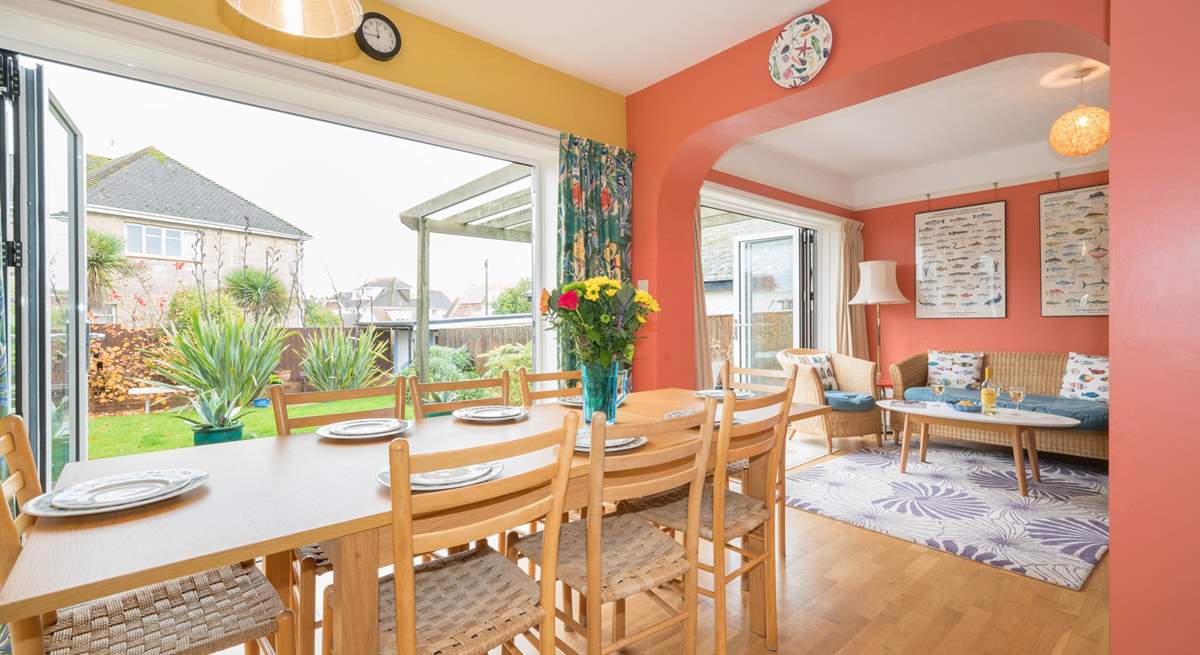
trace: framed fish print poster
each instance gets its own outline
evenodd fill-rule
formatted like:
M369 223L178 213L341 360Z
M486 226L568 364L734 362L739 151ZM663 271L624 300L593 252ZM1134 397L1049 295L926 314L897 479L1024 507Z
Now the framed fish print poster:
M916 318L1002 318L1006 316L1006 259L1005 236L1006 205L1004 200L990 203L918 213L915 215L916 245Z
M1042 316L1107 316L1109 312L1109 189L1107 184L1040 195L1041 310Z

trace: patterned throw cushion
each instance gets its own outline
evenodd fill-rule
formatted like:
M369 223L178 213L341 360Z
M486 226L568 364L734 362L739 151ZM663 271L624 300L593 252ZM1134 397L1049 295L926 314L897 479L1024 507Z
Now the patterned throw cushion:
M946 352L929 350L928 354L928 383L932 384L939 381L948 388L975 389L979 387L982 376L982 370L983 352Z
M1109 400L1110 365L1108 357L1104 356L1089 355L1070 352L1059 396L1065 398L1071 398L1089 400L1107 404Z
M820 353L816 354L789 354L788 359L797 364L804 364L813 367L816 371L820 380L824 390L828 391L833 390L839 390L830 358L828 353Z

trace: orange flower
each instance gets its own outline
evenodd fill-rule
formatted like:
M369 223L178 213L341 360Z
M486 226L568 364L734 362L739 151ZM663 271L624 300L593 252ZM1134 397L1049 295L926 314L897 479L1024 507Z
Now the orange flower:
M549 307L550 293L545 289L543 289L540 296L539 307L540 314L544 315L549 312Z

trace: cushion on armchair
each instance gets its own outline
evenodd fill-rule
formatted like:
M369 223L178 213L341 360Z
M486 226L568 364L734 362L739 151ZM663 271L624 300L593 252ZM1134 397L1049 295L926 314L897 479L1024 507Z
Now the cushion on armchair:
M1097 431L1106 431L1108 427L1108 406L1102 403L1090 400L1055 397L1028 394L1020 405L1022 410L1032 411L1073 418L1081 421L1080 425L1073 429ZM904 395L905 400L930 401L955 401L965 399L979 401L980 395L979 390L958 389L946 388L939 400L928 387L905 388ZM1006 394L1002 394L997 400L997 407L1016 409L1016 403Z
M785 357L791 362L797 364L804 364L813 367L817 374L822 386L826 391L839 389L831 360L828 353L807 354L785 353Z
M875 400L870 394L835 390L825 392L826 403L835 411L852 412L866 412L876 409Z

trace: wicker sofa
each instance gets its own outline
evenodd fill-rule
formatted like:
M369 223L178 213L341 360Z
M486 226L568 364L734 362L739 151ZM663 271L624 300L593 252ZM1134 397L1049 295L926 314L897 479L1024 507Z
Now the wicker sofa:
M993 377L1004 386L1022 385L1030 395L1058 396L1068 359L1068 353L1006 352L984 352L983 366L992 368ZM1036 436L1039 451L1108 460L1108 430L1062 429L1038 429ZM906 389L927 386L928 353L920 353L892 365L890 369L895 398L904 398ZM1007 436L994 432L936 426L930 426L934 436L1006 446L1011 445Z
M792 425L798 433L820 436L826 440L828 453L833 454L833 439L874 435L878 443L882 446L882 427L881 412L870 403L872 408L868 411L841 411L835 410L820 416L798 421ZM839 390L865 394L877 399L875 383L877 363L831 352L830 359ZM822 405L829 404L818 375L814 368L805 364L797 364L790 359L790 355L810 355L826 352L821 350L803 349L788 349L777 353L777 359L785 370L792 365L798 366L794 398L798 402Z

